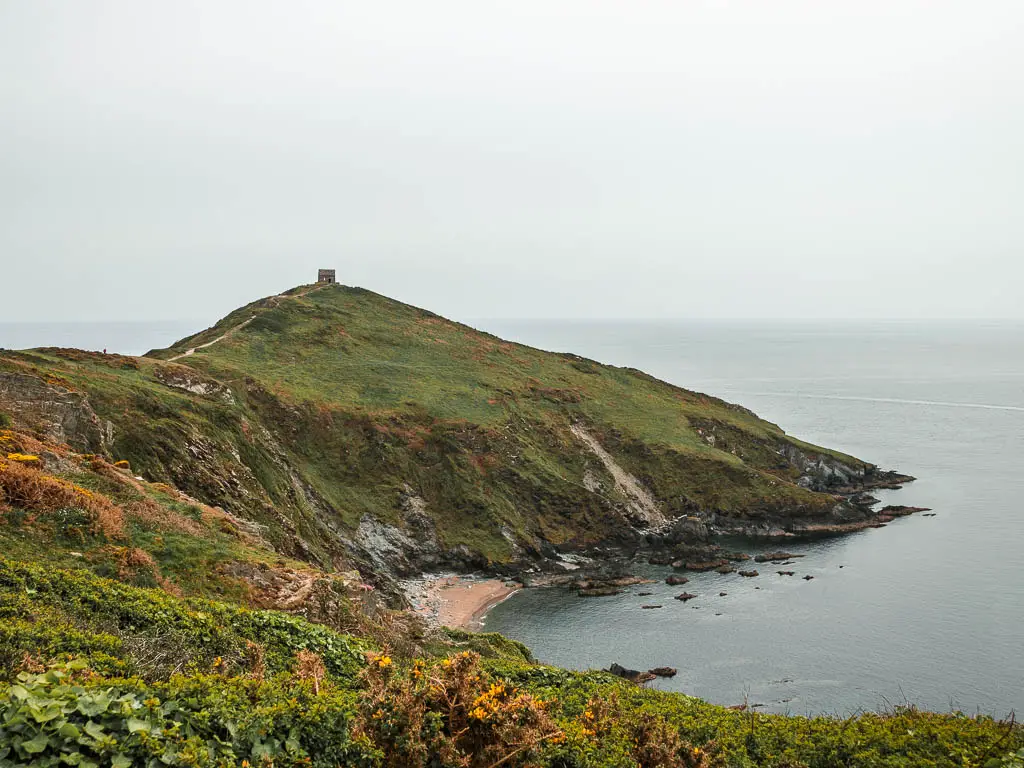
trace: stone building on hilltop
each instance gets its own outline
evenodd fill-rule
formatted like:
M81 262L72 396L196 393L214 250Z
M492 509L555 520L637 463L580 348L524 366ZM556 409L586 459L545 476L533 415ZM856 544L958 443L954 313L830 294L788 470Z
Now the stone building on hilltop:
M336 283L336 271L333 269L319 269L317 283L327 283L332 284Z

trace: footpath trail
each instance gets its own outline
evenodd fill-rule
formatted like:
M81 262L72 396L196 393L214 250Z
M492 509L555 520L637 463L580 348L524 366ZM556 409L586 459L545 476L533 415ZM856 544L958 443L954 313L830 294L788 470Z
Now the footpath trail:
M258 315L254 314L249 318L241 323L229 329L225 333L211 341L186 350L184 353L168 358L168 362L174 362L192 355L198 350L210 347L229 337L255 320ZM316 285L302 292L294 294L281 294L269 297L268 301L271 302L273 307L277 307L282 300L300 298L305 296L314 291L319 289L323 285Z

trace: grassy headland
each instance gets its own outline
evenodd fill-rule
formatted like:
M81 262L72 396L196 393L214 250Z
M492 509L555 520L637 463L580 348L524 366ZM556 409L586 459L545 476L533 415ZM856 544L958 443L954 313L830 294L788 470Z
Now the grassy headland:
M68 390L86 399L65 436L75 447L129 462L134 472L150 481L170 483L207 503L262 526L267 540L286 554L331 567L361 566L364 571L410 572L437 564L480 567L514 563L561 550L632 539L688 514L722 527L785 528L857 515L831 492L869 477L874 468L855 458L803 443L743 408L660 381L640 372L510 343L368 291L333 285L301 288L242 307L206 331L139 359L55 349L0 354L0 401L21 427L40 429L40 418L27 404ZM196 353L167 362L195 347Z

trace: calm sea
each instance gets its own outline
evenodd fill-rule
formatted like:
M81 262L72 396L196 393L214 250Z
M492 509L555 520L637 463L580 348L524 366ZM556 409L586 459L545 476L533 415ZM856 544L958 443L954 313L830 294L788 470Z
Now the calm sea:
M23 323L0 322L0 349L24 349L43 346L68 347L129 355L140 355L152 349L165 347L208 326L209 321L191 321L139 322Z
M486 330L542 348L574 352L606 362L640 368L669 381L741 403L795 435L919 477L903 490L879 493L884 502L933 507L937 517L915 516L844 538L785 546L806 555L790 566L796 577L777 576L778 566L761 565L758 579L710 573L695 575L685 589L700 596L686 605L671 599L681 588L657 584L634 588L617 597L581 599L563 590L525 590L493 610L485 626L527 643L542 661L574 668L675 666L679 676L655 685L730 705L747 701L774 712L843 714L910 702L926 709L1004 714L1024 710L1024 326L1001 324L586 323L489 321ZM661 579L669 570L650 566L649 573ZM642 611L642 603L665 607Z

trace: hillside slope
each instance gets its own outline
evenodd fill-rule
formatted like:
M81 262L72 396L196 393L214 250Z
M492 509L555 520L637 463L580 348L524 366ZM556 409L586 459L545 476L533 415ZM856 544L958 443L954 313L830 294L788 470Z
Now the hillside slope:
M18 426L86 451L129 462L134 472L149 481L170 483L205 503L250 522L277 551L336 569L353 566L382 578L437 567L515 567L566 551L606 544L701 544L711 532L773 533L854 528L872 522L871 509L847 498L857 490L902 480L855 458L803 443L743 408L659 381L641 372L517 345L362 289L329 285L304 287L242 307L206 331L140 358L55 349L0 353L0 409Z

